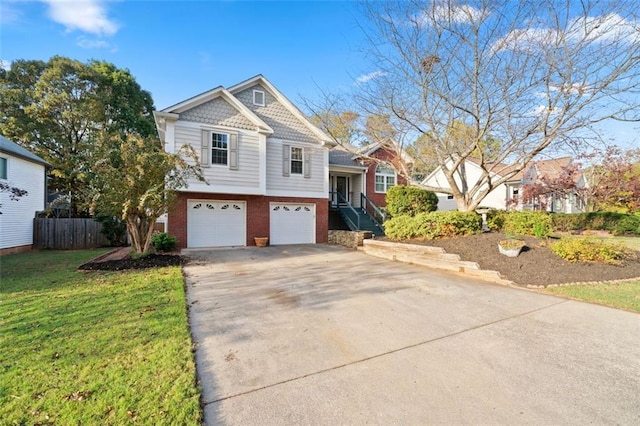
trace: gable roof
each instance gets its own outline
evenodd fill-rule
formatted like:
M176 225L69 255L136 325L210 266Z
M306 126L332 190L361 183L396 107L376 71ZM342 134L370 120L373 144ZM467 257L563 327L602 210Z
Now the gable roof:
M359 169L366 169L366 167L361 164L357 161L358 156L351 152L343 149L335 148L329 151L329 165L358 168Z
M4 137L5 136L0 135L0 152L10 154L22 158L22 159L46 166L50 166L51 165L40 157L34 154L26 149Z
M561 157L553 159L537 161L534 164L538 171L539 177L556 178L561 174L564 169L570 165L572 161L572 157Z
M261 74L259 74L233 86L229 87L229 92L234 95L257 84L261 85L270 92L270 94L276 98L278 102L284 106L290 113L304 124L317 138L321 140L324 145L333 146L337 144L321 130L316 126L284 95Z
M386 148L394 152L400 152L401 158L406 163L414 163L414 159L410 155L406 153L406 151L401 149L396 142L392 140L386 141L380 141L369 144L362 147L357 152L362 156L369 156L378 150L382 148Z
M255 125L260 133L273 134L273 129L253 112L243 104L224 87L219 86L215 88L190 98L177 104L171 106L160 111L160 115L169 114L178 114L210 101L219 97L223 98L234 108Z

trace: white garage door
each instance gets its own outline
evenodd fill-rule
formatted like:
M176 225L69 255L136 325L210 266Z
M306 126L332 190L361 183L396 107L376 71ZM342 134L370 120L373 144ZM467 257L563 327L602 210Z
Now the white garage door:
M285 244L304 244L315 243L315 239L316 217L314 204L278 203L270 203L270 244L274 245Z
M207 247L246 246L246 207L245 202L234 201L194 200L189 200L187 204L187 236L188 240L187 244L189 248Z

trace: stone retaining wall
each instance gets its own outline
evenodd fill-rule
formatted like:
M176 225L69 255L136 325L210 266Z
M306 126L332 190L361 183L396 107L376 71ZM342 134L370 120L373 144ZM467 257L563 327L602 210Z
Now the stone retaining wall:
M372 238L372 233L369 231L354 231L332 230L328 230L328 240L329 244L336 244L351 248L356 248L363 245L363 240Z

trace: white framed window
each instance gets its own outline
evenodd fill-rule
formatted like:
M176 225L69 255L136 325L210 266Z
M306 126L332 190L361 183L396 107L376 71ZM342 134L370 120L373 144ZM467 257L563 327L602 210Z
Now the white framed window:
M290 174L296 174L303 175L303 168L304 161L303 152L303 148L291 146L290 163L291 163L290 170Z
M375 176L375 192L380 193L386 193L389 188L396 185L396 174L394 170L387 166L383 164L379 164L376 169Z
M4 157L0 157L0 179L5 180L8 178L7 166L8 164L8 159Z
M201 166L208 167L212 165L223 166L227 166L230 170L238 170L238 149L239 145L238 140L239 138L237 133L230 133L217 131L203 130L202 135L201 156L200 158Z
M261 106L265 106L265 92L260 90L253 90L253 101L254 105Z
M228 165L228 144L229 136L228 134L211 132L211 164L222 165Z

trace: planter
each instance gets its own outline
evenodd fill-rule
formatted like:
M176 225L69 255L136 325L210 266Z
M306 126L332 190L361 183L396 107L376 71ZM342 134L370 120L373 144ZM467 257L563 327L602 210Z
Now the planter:
M268 244L269 237L254 237L254 240L257 247L266 247Z
M517 257L525 246L525 242L521 240L503 240L498 243L498 248L500 253L508 257Z

